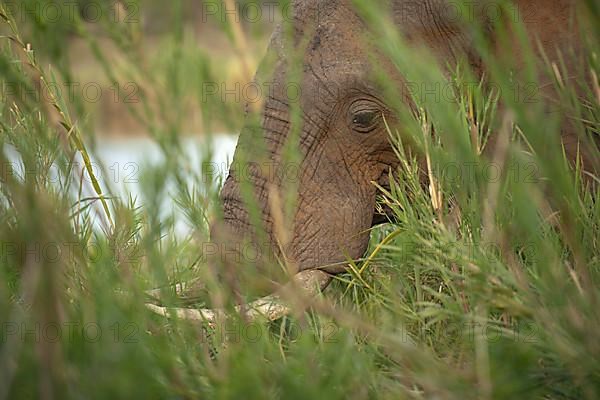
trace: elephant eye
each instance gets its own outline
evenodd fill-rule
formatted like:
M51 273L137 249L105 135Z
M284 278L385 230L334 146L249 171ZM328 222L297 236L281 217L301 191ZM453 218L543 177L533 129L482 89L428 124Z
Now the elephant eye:
M361 101L353 104L350 111L350 116L352 128L356 131L363 133L368 133L374 130L377 126L382 112L372 104L365 104L366 102Z

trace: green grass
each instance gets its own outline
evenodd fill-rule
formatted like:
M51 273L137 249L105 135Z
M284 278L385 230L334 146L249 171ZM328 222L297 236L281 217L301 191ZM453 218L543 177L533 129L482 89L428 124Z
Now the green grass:
M231 287L217 283L202 254L208 235L208 221L214 217L218 182L192 173L180 141L186 101L200 98L202 83L218 80L207 56L183 44L184 15L176 6L163 41L170 44L157 60L140 60L136 39L144 31L109 20L102 25L126 62L117 70L79 19L66 29L86 39L109 82L144 81L139 104L129 109L159 145L166 160L159 166L141 168L142 199L127 199L101 192L91 179L80 179L84 165L74 163L76 154L92 154L97 138L91 130L84 98L67 103L35 96L40 73L47 82L66 82L71 75L63 30L56 31L43 24L4 18L0 71L3 81L23 84L31 95L1 99L0 147L18 152L27 173L20 177L6 151L0 152L0 302L0 399L39 398L286 398L397 398L594 399L600 397L600 207L598 190L587 185L580 172L568 167L560 152L544 151L544 141L559 137L559 121L545 117L541 105L527 107L503 97L511 114L495 108L495 95L481 87L460 91L460 103L423 103L421 115L412 115L396 105L407 132L389 129L403 163L388 193L379 200L393 209L397 220L374 230L367 255L334 281L312 308L271 323L245 322L236 317L213 328L155 316L144 307L145 290L175 282L201 279L210 287L207 301L231 297ZM442 81L440 70L425 60L418 62L385 23L376 24L382 48L413 82ZM587 123L578 124L581 135L598 135L599 100L592 86L584 99L574 99L572 87L562 89L570 116ZM429 191L421 185L416 164L406 148L409 139L428 152L443 205L435 209ZM175 203L195 230L184 239L175 235L173 218L158 218L163 199ZM213 99L202 108L207 130L232 118L232 110ZM514 139L505 150L492 151L489 158L474 150L473 140L482 146L491 130ZM459 179L448 173L450 165L467 165L464 160L474 160L473 179ZM495 81L508 88L511 81L500 60L491 59ZM590 43L587 70L599 75L597 43ZM362 1L366 21L380 21L382 16ZM499 179L485 179L489 164L502 165ZM525 179L534 160L543 179ZM597 30L598 14L590 0L589 19ZM468 71L458 69L453 79L469 81ZM503 123L510 117L519 125L518 131ZM424 135L433 129L443 141ZM548 203L559 214L549 217ZM23 52L29 42L34 52ZM390 93L390 105L399 102Z

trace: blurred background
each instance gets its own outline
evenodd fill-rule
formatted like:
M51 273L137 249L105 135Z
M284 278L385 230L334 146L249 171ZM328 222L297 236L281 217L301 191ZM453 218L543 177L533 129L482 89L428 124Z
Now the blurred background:
M16 17L23 35L29 41L41 63L51 63L64 80L59 91L75 106L83 107L79 120L86 128L103 137L115 136L128 137L149 135L146 121L140 121L131 113L141 112L145 100L153 107L173 107L181 116L181 129L189 134L203 134L208 129L221 132L236 132L242 121L244 100L240 98L240 91L251 79L257 63L263 56L272 30L281 17L285 2L265 1L238 1L184 0L167 4L156 0L121 1L107 0L25 0L21 1L3 1ZM170 102L175 91L182 94L176 103ZM227 114L227 119L214 112L215 108ZM219 86L219 93L215 93L214 85ZM174 110L161 110L166 114Z
M219 181L226 173L244 117L246 101L260 101L251 81L258 62L264 55L272 29L285 15L288 6L286 1L184 0L166 3L158 0L64 0L15 0L2 2L13 16L24 42L30 48L37 64L55 80L39 91L18 79L2 79L2 102L8 106L15 98L48 104L59 103L64 106L90 152L94 171L104 192L113 192L124 199L131 195L139 206L141 194L139 173L142 166L162 163L174 152L181 152L180 157L189 158L187 176L202 174L202 165ZM10 29L3 25L4 34ZM179 222L179 230L186 231Z

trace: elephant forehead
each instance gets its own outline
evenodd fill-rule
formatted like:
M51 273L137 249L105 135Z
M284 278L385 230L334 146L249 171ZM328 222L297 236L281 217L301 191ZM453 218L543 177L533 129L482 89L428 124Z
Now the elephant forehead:
M379 0L373 2L373 6L382 11L390 13L399 26L404 26L408 31L412 28L439 28L440 24L449 26L458 22L465 17L474 17L479 9L480 10L496 0L473 0L466 3L466 8L458 2L450 0ZM343 15L347 17L351 14L358 16L352 0L293 0L290 15L294 21L301 25L318 24L326 23L337 16ZM353 20L343 21L351 24Z
M294 0L292 3L292 12L291 16L298 22L318 22L325 17L330 16L336 12L341 10L350 6L351 1L347 0Z
M351 43L351 39L355 36L364 32L362 20L354 8L352 0L299 0L292 3L291 21L294 26L294 33L295 41L294 46L297 46L308 39L308 50L316 51L322 46L330 48L333 46L336 39L346 40L346 44Z
M293 2L291 15L294 28L294 41L290 49L305 48L308 53L322 52L321 57L341 57L362 54L361 48L370 30L369 30L360 14L355 8L352 0L298 0ZM410 41L432 47L447 46L450 41L454 45L467 41L463 25L464 21L480 15L475 11L489 0L471 1L468 10L462 10L455 2L448 0L385 0L374 3L380 10L389 17Z

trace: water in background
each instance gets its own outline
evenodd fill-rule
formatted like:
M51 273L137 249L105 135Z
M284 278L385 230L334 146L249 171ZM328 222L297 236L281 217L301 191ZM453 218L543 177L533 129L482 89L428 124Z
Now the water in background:
M143 194L143 171L150 167L160 166L164 161L164 156L156 142L145 137L127 138L116 137L99 139L92 157L92 168L102 190L106 194L112 191L112 195L119 197L126 202L130 196L135 202L135 206L144 207L145 196ZM194 176L201 176L202 166L210 161L210 167L217 177L225 178L235 149L237 137L233 135L220 134L218 135L184 138L182 144L186 159L181 162L186 167L179 173L191 182ZM92 181L85 170L82 158L79 154L75 161L73 181L74 198L88 199L97 197L92 185ZM167 194L160 206L162 218L172 215L175 219L175 230L178 235L185 235L191 231L191 226L186 223L182 213L170 196L173 192L174 183L169 181L166 185ZM25 176L23 164L19 153L11 145L4 145L4 151L17 176ZM92 208L95 216L94 223L97 228L106 228L108 224L100 202L93 200ZM50 168L50 181L57 184L65 180L59 176L58 168ZM212 148L212 161L204 159L208 148ZM83 183L81 194L77 193L80 181Z
M124 199L130 196L136 200L136 205L144 207L144 198L142 191L140 175L143 168L159 165L164 161L164 156L156 142L146 138L113 138L99 141L95 152L95 156L105 169L104 173L107 179L102 180L105 191L107 180L110 180L110 184L114 190L114 195L123 196ZM208 145L212 150L212 158L210 168L218 177L225 178L234 153L237 137L233 135L220 134L209 137L198 137L186 138L182 140L182 146L187 157L184 164L189 168L180 171L182 175L189 178L200 175L202 166L208 161L204 159ZM181 212L168 195L160 208L164 216L172 214L175 218L176 233L183 235L188 234L191 228L185 221ZM167 192L172 188L173 182L167 185Z
M95 170L96 175L106 179L99 179L107 184L108 180L113 187L117 190L118 194L125 195L131 194L135 197L140 195L140 170L146 166L154 166L164 161L164 156L156 142L150 139L141 137L142 138L112 138L99 140L96 150L94 155L107 171ZM235 135L214 135L209 139L205 137L185 138L182 142L182 146L187 157L186 164L190 166L191 170L186 172L200 174L202 164L209 160L203 160L203 154L208 146L212 146L213 156L211 162L212 168L219 176L225 176L232 158L237 140Z

